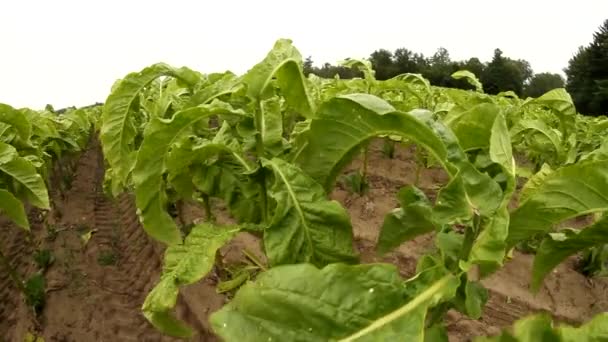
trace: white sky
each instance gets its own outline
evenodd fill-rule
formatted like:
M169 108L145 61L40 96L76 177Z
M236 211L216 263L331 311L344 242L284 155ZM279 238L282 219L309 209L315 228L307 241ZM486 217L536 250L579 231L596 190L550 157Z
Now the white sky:
M535 72L561 72L580 45L586 45L592 40L592 35L608 16L608 0L580 0L576 1L526 0L492 1L484 0L350 1L334 0L278 1L180 0L162 1L107 0L103 1L31 0L1 0L0 5L0 102L19 107L43 108L48 102L59 108L72 105L81 106L105 100L114 81L128 73L160 61L176 66L186 66L202 72L218 72L227 70L242 73L262 59L277 38L291 38L304 57L311 55L317 65L350 57L361 58L380 48L392 50L402 47L431 56L440 45L448 49L453 61L475 56L484 61L490 60L495 48L500 48L507 57L528 59Z

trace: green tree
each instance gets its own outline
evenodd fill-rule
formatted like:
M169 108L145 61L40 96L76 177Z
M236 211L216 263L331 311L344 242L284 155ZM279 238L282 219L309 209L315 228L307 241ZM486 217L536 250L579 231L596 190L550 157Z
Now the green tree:
M313 61L311 56L308 56L305 60L303 64L303 72L305 76L307 76L311 73L314 73Z
M372 66L376 73L375 74L376 79L381 80L385 80L397 75L397 70L393 62L393 55L390 51L383 49L374 51L370 56L370 59Z
M495 49L493 60L487 66L482 74L481 80L484 86L485 91L490 94L496 94L500 92L510 90L521 96L523 93L525 82L532 76L533 72L528 61L522 60L515 60L502 56L503 52L499 49Z
M565 84L564 78L560 74L546 73L540 73L534 75L531 79L529 83L525 87L524 92L524 96L529 97L538 97L551 90L557 88L563 88Z
M395 70L397 74L410 73L421 73L427 66L426 60L422 54L415 53L412 51L405 48L396 49L393 55L393 63Z
M485 66L477 57L473 57L466 61L466 62L462 63L462 67L460 69L468 70L474 74L479 78L481 77L485 68Z
M440 86L452 86L452 81L451 74L456 71L457 67L451 60L448 50L442 47L441 46L431 58L430 58L428 63L429 65L424 75L433 85Z
M593 43L586 47L580 47L578 51L569 62L568 66L565 70L567 77L567 90L572 96L578 111L587 114L608 114L608 21L607 19L594 35Z

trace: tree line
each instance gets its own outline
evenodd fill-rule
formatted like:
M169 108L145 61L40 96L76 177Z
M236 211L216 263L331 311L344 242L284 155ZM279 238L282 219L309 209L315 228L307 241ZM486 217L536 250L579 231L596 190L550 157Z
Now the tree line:
M608 19L594 35L594 40L589 46L583 47L573 56L565 70L567 81L560 75L555 73L534 73L529 62L524 59L516 59L505 56L500 49L495 49L492 60L485 63L476 57L460 61L452 60L447 49L439 48L433 55L428 57L405 48L399 48L392 52L385 49L376 50L370 54L369 59L375 71L377 80L385 80L404 73L416 73L421 74L436 86L466 89L474 89L466 80L455 80L450 76L456 71L465 69L473 73L483 83L485 93L494 94L505 91L512 91L521 97L537 97L552 89L566 87L572 96L579 112L586 114L608 114ZM306 75L311 73L326 78L332 78L338 75L343 79L362 77L359 71L343 66L326 63L320 67L314 66L312 58L308 57L304 63L304 71Z

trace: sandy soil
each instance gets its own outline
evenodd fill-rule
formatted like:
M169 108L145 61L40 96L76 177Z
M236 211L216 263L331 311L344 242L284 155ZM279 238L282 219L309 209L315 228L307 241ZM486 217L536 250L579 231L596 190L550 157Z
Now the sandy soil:
M33 237L29 243L26 235L0 216L0 235L7 238L0 242L0 247L22 274L31 274L35 269L31 255L35 249L46 248L52 250L56 260L46 273L47 292L45 309L36 321L5 273L0 274L0 341L21 341L27 332L36 332L48 341L168 341L175 340L161 335L141 316L140 308L147 293L158 279L162 263L162 247L150 240L138 224L132 196L125 195L113 201L102 194L103 162L98 144L94 142L89 150L74 161L75 171L71 188L63 194L52 193L55 210L48 215L30 209ZM480 320L472 320L450 311L447 323L451 341L467 341L473 336L496 333L500 328L529 313L543 311L552 313L556 319L574 323L584 321L599 312L608 310L608 281L604 279L587 279L574 270L575 257L560 265L547 279L544 286L536 296L528 291L533 256L517 253L503 270L482 281L490 289L490 299ZM381 257L375 254L375 243L384 215L397 206L395 194L403 185L414 183L416 169L411 148L399 148L394 159L389 159L381 153L381 142L373 142L369 159L370 191L364 196L349 193L343 185L338 185L330 196L342 203L350 213L356 237L355 244L365 262L384 261L396 264L405 277L413 274L418 256L434 248L434 240L431 234L419 237L402 245L393 252ZM199 332L193 341L218 341L209 331L208 316L228 301L227 296L216 293L217 274L211 274L199 283L186 287L182 291L176 312ZM262 257L257 238L242 232L230 245L221 250L226 263L235 262L242 258L241 250L245 248ZM433 199L439 186L448 179L442 170L430 169L422 172L418 186ZM186 205L183 216L188 223L203 215L201 209ZM230 221L220 208L217 217L220 222ZM344 172L358 168L360 161L355 161ZM85 243L82 237L92 231L91 239ZM58 233L49 235L49 226Z

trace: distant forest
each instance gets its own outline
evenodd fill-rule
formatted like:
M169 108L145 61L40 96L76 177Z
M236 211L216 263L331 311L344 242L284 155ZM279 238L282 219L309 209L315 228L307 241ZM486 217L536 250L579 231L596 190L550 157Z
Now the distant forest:
M369 59L375 71L377 80L385 80L404 73L420 73L434 85L438 86L465 89L474 88L463 79L459 80L451 78L451 74L459 70L465 69L475 74L482 83L486 93L493 94L508 90L513 91L521 97L537 97L554 88L565 87L571 95L579 112L590 115L608 115L608 20L593 34L593 42L587 46L581 46L576 54L572 57L564 70L567 77L566 81L561 75L552 73L534 73L529 62L523 59L515 59L505 56L500 49L495 49L493 59L485 64L476 57L461 61L452 61L447 49L441 47L433 55L428 57L405 48L399 48L392 52L385 49L376 50L370 54ZM314 67L312 58L308 57L304 63L304 73L307 75L311 73L330 79L336 75L343 79L348 79L362 76L358 71L344 66L327 63L320 67Z

